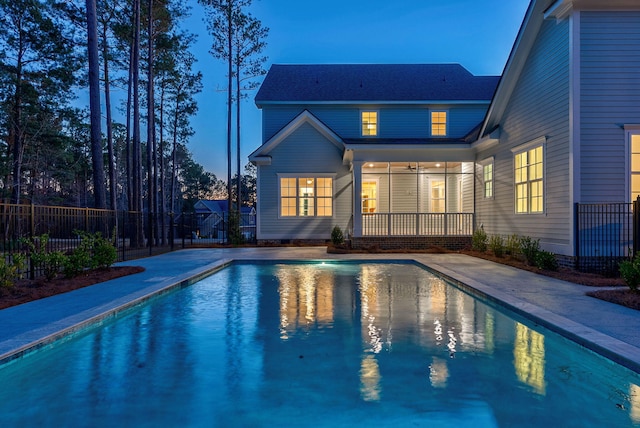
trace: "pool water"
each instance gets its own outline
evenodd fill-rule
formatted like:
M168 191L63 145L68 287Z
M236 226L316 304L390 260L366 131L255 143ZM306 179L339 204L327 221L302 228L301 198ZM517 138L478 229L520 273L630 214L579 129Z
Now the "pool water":
M304 264L234 264L192 286L167 294L98 327L90 328L74 338L33 353L0 368L0 427L48 426L99 426L341 427L367 426L490 427L567 427L640 426L640 376L571 342L479 301L418 266L411 264L308 263Z

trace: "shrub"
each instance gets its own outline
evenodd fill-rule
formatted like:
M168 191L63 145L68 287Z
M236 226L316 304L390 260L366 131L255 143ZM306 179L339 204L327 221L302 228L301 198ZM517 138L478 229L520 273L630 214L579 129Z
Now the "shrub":
M521 254L521 247L520 238L514 234L507 237L505 244L505 253L512 257L517 259Z
M41 268L46 279L49 280L54 279L65 263L66 257L62 252L58 251L51 252L47 251L47 246L49 238L48 234L40 235L42 236L21 240L29 249L31 261L36 268Z
M558 271L558 263L556 258L554 254L548 251L543 250L539 250L536 254L535 258L536 266L541 269L545 270Z
M344 236L343 232L340 227L336 225L332 230L331 233L331 242L335 245L342 245L344 242Z
M117 259L117 251L114 245L107 239L102 237L98 231L94 239L93 246L93 252L91 264L93 268L101 268L105 269L110 267Z
M536 258L537 254L540 250L539 245L539 239L535 240L530 237L526 236L520 238L520 249L527 263L532 266L536 266Z
M75 234L80 236L81 240L80 244L67 257L64 263L63 270L65 277L70 278L78 275L87 268L91 267L92 262L92 258L91 254L95 239L94 236L84 231L74 230Z
M623 261L619 264L619 268L620 274L623 279L628 286L632 291L637 292L638 290L638 286L640 283L640 255L638 255L632 260L627 260Z
M9 260L4 257L0 258L0 287L4 288L8 288L13 286L16 279L19 279L26 264L26 259L24 255L19 253L16 253L11 256Z
M482 226L473 232L472 239L472 249L476 251L483 252L487 251L487 235Z
M503 257L505 249L504 244L504 240L501 236L497 235L492 235L489 239L489 245L488 243L489 248L493 253L496 257Z
M63 267L63 273L67 278L71 278L76 276L80 274L86 268L90 265L91 261L91 254L87 251L81 247L77 247L72 253L67 256L64 262Z
M233 245L240 245L244 243L244 237L241 231L240 222L241 220L239 211L232 210L229 215L228 220L228 230L229 242Z

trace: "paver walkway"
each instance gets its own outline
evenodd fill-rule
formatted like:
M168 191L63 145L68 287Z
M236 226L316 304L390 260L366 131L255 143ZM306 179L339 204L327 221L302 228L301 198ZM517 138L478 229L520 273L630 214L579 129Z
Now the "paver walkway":
M505 304L514 310L535 318L540 323L562 333L624 365L640 372L640 312L589 297L584 293L593 288L565 282L481 259L459 254L328 254L325 247L280 247L274 248L202 249L188 249L153 257L125 262L119 265L136 265L146 267L145 272L116 279L67 293L9 308L0 311L0 360L18 356L35 343L46 344L68 331L80 328L93 320L147 296L171 288L177 284L187 284L233 260L413 260L440 272L482 294Z

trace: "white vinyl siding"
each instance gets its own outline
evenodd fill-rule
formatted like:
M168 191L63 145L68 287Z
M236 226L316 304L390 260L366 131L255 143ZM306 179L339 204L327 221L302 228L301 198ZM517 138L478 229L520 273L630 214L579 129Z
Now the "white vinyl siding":
M349 230L352 208L352 190L351 175L347 166L343 165L341 150L317 131L312 125L305 123L293 132L290 136L275 147L270 154L273 160L271 165L258 165L258 203L257 210L259 217L258 239L275 239L279 240L302 239L329 239L332 228L337 225L345 232ZM331 215L315 216L281 216L281 199L280 178L311 178L332 178L333 195L331 205ZM318 197L329 191L327 186L315 184L316 197L314 203L314 210L328 210L328 206ZM300 197L293 203L296 210L300 210Z
M479 159L494 158L493 199L484 198L484 188L477 185L476 204L476 223L483 226L488 234L529 236L541 240L542 248L561 254L572 254L570 221L573 211L570 201L570 179L571 163L569 153L569 20L545 20L542 25L500 121L501 136L499 144L478 154ZM540 136L545 136L544 155L543 215L537 215L534 222L529 215L516 213L514 149ZM478 179L482 181L482 169L478 168Z
M327 106L323 105L305 106L307 110L337 134L346 139L362 137L361 111L378 111L378 138L430 138L430 110L446 110L448 114L448 121L447 138L461 138L465 136L483 120L488 105L483 103L467 105L387 105L383 106L375 105L365 107L356 105ZM263 143L272 137L305 109L298 106L270 106L262 109L263 125Z
M581 202L586 203L627 202L631 191L621 184L629 181L628 158L629 154L623 124L638 124L640 116L640 20L640 11L629 12L600 11L596 12L580 12L581 48L580 52L581 66L580 82L581 94L580 110L581 148L580 190Z

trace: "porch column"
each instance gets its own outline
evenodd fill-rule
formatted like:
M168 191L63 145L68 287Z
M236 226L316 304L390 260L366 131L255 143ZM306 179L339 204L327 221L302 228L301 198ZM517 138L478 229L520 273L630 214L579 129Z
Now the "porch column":
M352 161L353 187L353 237L362 237L362 167L364 163L363 161Z

